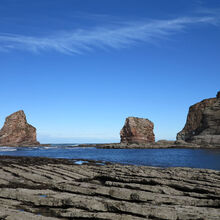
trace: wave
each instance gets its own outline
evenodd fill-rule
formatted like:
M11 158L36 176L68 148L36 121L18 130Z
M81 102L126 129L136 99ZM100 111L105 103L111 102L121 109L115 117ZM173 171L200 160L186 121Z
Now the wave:
M5 152L10 151L17 151L17 148L13 147L0 147L0 152L4 152L7 151Z
M64 147L64 149L78 150L83 150L81 149L85 150L83 149L90 149L88 150L92 149L96 149L96 147L72 147L68 146L70 147Z
M43 147L43 149L55 149L60 147L57 146L50 146L46 147Z

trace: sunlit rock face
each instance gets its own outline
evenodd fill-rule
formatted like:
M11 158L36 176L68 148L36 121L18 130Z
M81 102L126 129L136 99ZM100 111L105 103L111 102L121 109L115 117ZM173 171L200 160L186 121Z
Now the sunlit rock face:
M155 142L155 136L153 130L154 129L154 125L150 120L142 118L132 117L127 117L124 125L120 132L121 139L121 143L126 143L130 144L134 143L141 144L153 142Z
M182 140L198 144L208 144L219 145L220 147L220 92L218 92L216 98L206 99L190 107L188 115L186 124L182 131L177 134L177 140Z
M25 114L23 110L20 110L8 116L5 121L3 128L0 131L0 145L38 145L39 143L36 138L36 128L29 124L27 122Z

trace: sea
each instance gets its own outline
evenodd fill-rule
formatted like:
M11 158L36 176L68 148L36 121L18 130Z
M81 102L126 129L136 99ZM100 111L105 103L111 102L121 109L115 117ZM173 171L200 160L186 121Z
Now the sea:
M175 148L161 149L100 149L93 147L77 147L77 144L52 144L51 146L27 147L0 147L0 155L17 156L39 157L58 158L73 159L77 159L77 163L81 164L85 162L85 160L91 160L100 161L104 163L108 162L126 164L142 166L165 167L181 167L200 168L209 169L220 170L220 149L179 149Z

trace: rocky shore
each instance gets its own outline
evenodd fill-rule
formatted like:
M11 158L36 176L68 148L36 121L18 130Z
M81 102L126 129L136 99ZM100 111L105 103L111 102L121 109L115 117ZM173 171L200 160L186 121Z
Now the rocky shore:
M54 159L44 158L10 157L5 156L0 158L0 219L11 220L24 220L76 219L122 219L126 220L145 219L169 219L176 220L203 219L212 220L220 218L220 171L200 169L182 168L160 168L112 164L99 165L101 163L90 162L79 165L74 164L74 160Z
M156 142L150 143L144 143L140 144L136 143L131 144L125 143L114 143L94 144L81 144L76 147L94 147L104 149L157 149L176 148L181 148L200 149L220 149L220 143L219 145L205 144L201 144L189 143L181 140L177 141L173 141L161 140Z

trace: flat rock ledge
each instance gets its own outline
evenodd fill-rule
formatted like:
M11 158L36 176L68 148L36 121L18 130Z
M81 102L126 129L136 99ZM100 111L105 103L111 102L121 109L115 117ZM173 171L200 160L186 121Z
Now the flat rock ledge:
M93 147L105 149L158 149L175 148L202 149L220 149L220 144L218 145L207 144L203 144L189 143L182 140L172 141L163 140L159 140L159 141L152 143L131 144L127 143L119 143L91 144L81 144L76 147Z
M203 220L220 219L220 171L200 169L182 168L159 168L113 164L99 165L95 163L85 163L82 165L75 165L72 160L42 158L14 157L2 156L0 159L0 219L9 220L25 220L80 219L95 219L102 220L106 219L123 220L132 220L151 219L163 220L167 219L178 220Z

